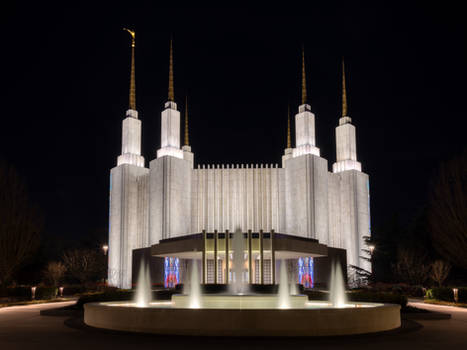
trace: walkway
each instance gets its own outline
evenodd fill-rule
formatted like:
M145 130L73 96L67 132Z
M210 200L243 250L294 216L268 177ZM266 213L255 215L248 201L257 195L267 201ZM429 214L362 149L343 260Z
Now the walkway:
M389 349L393 350L410 349L467 349L467 309L429 305L418 303L410 303L414 306L426 308L432 310L452 313L452 320L441 320L417 321L425 327L421 329L392 334L318 339L280 338L282 339L260 338L241 339L237 338L208 338L138 335L99 331L93 331L70 328L63 324L67 317L40 316L40 310L50 309L71 304L72 302L9 307L0 309L0 349L4 350L57 349L76 350L109 349L115 350L144 349L220 349L224 350L231 349L239 350L246 349L360 349L374 348L380 350Z

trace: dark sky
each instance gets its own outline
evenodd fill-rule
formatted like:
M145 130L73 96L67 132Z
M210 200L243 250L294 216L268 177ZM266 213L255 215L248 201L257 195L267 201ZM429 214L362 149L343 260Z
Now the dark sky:
M357 129L358 155L364 171L370 175L372 224L378 226L396 212L409 217L426 202L429 180L439 163L461 152L466 145L466 24L464 12L454 6L437 7L426 2L405 2L399 6L392 2L337 2L323 1L311 7L244 9L178 8L156 8L148 2L141 6L125 5L58 7L39 2L33 5L20 2L4 7L1 12L2 45L0 156L16 166L28 182L33 199L43 207L47 220L47 232L75 239L94 230L107 227L109 170L114 166L121 147L121 123L128 105L129 61L129 37L121 27L135 28L137 35L137 105L143 125L143 153L147 162L153 159L160 144L160 113L167 96L169 36L173 33L174 41L176 101L181 109L187 93L190 105L190 137L196 163L279 163L285 146L287 103L296 112L300 94L300 45L305 44L310 102L316 117L317 145L331 167L335 159L335 129L340 115L340 59L345 55L348 84L349 112Z

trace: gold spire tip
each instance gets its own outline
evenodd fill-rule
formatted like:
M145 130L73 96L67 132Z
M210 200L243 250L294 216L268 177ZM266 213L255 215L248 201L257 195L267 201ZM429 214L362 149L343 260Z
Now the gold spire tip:
M168 100L170 101L174 101L174 87L173 68L173 40L171 36L170 43L169 63L169 79L168 96Z
M125 28L123 28L123 30L128 32L131 36L132 38L132 42L131 46L134 47L135 47L135 31Z
M302 96L301 103L302 105L306 103L307 101L306 79L305 66L305 62L304 45L302 45Z
M288 116L287 133L287 148L291 148L291 135L290 118L290 105L288 105Z
M131 61L130 82L129 103L129 108L132 110L136 110L136 102L135 81L135 31L125 28L122 29L126 31L131 35L132 39L131 48Z
M347 116L348 112L347 100L346 83L345 75L345 71L344 56L342 59L342 117L343 117Z
M186 95L185 104L185 120L184 137L184 144L187 146L189 146L189 138L188 121L188 102L187 97Z

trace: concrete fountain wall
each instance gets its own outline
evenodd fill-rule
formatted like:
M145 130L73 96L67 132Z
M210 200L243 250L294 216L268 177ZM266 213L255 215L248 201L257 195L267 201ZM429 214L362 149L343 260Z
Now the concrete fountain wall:
M326 336L371 333L390 330L400 327L400 306L388 304L371 304L359 303L360 307L338 308L294 309L232 309L212 308L200 309L174 308L170 302L160 304L156 307L139 308L126 303L95 303L85 304L84 322L89 326L114 330L147 333L181 335L226 336Z

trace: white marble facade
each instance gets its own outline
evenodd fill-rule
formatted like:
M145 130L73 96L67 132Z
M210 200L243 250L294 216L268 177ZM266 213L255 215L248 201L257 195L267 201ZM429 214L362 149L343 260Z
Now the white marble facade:
M194 167L194 157L189 146L180 147L180 115L174 102L167 102L161 118L161 147L157 152L157 158L150 162L149 169L144 167L144 161L140 154L140 142L141 124L135 111L130 111L123 123L122 155L118 158L118 165L111 170L109 245L109 284L124 288L131 288L131 250L156 244L162 239L198 233L204 230L210 232L240 229L267 232L271 230L287 234L318 239L322 244L347 249L347 263L368 270L372 269L363 257L365 246L364 237L370 235L369 189L368 175L361 172L361 164L357 162L355 130L349 117L342 117L336 130L337 161L333 166L333 172L328 172L328 161L321 157L315 142L315 117L309 105L301 105L295 119L296 147L285 150L281 166L270 164L245 164L199 165Z

